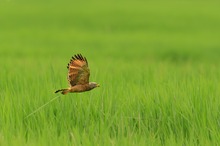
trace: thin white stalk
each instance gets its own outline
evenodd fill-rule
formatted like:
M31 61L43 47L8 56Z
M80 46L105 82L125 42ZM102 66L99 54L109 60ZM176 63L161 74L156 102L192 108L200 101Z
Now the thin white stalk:
M47 105L60 97L60 96L60 95L53 98L49 101L40 107L38 108L34 111L25 117L24 119L26 119L33 115L44 107L47 106Z

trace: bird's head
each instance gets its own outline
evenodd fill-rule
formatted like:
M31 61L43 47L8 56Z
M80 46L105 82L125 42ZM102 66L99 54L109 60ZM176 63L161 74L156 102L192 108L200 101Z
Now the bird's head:
M92 90L93 88L100 87L100 85L95 82L91 82L90 81L89 86Z

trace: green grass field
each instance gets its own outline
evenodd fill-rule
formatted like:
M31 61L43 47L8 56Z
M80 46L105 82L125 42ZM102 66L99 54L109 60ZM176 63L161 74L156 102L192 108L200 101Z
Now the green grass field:
M72 145L76 146L83 145L105 146L109 145L124 146L133 145L142 146L151 145L179 145L183 146L194 145L220 145L220 10L218 1L143 1L85 1L75 3L71 1L31 1L0 0L0 7L0 136L0 146L62 146ZM102 86L89 92L77 94L69 94L58 99L27 119L23 118L48 101L57 96L54 91L58 89L68 87L66 66L71 56L79 52L88 58L91 73L90 80L97 82Z

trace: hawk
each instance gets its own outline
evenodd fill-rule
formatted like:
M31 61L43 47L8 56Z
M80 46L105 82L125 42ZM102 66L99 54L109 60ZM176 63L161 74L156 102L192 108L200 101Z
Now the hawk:
M68 72L68 79L69 85L70 87L66 89L61 89L54 92L56 93L60 92L63 94L78 92L82 92L89 91L99 86L100 85L94 82L89 82L90 71L89 68L88 64L87 59L80 54L77 54L73 56L67 66Z

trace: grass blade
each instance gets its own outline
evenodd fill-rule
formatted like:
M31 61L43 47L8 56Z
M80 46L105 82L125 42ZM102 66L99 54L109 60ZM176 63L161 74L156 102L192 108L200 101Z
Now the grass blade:
M25 117L24 119L26 119L33 115L39 111L50 103L59 98L60 96L60 95L53 98L49 101L43 105L38 108L34 111Z

